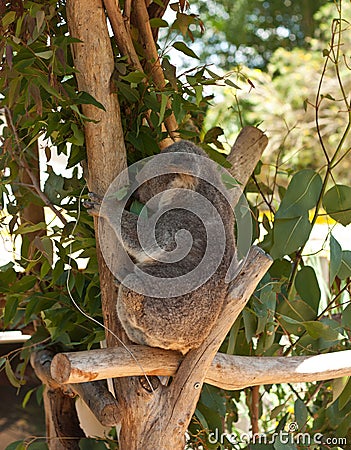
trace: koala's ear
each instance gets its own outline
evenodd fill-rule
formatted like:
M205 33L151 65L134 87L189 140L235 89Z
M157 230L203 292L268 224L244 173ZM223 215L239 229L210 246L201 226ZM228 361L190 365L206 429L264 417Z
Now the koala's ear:
M197 177L188 174L180 173L181 174L177 174L173 182L172 183L172 188L180 188L184 189L195 190L198 184L198 180Z

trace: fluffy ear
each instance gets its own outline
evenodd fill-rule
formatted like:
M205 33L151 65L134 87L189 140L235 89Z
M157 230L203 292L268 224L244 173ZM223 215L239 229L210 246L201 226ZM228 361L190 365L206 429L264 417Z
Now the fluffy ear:
M184 189L195 190L198 184L198 179L194 176L188 174L180 173L181 174L176 174L174 179L170 185L170 188L180 188Z

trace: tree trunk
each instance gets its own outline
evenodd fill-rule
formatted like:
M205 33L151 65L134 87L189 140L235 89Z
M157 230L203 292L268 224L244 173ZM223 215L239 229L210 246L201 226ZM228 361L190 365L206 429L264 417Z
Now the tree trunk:
M50 369L53 353L48 350L43 350L31 354L31 364L36 374L45 386L43 394L46 428L46 436L48 445L51 450L75 450L79 448L79 439L85 436L80 427L78 418L75 407L75 400L72 395L67 395L69 388L64 389L51 378Z
M114 384L118 402L120 422L119 445L120 450L183 450L185 442L185 434L195 408L207 370L226 333L250 296L259 279L272 262L261 251L253 250L252 257L248 264L244 280L241 274L238 288L234 292L235 301L231 301L221 318L225 325L221 322L200 348L187 354L170 386L163 386L156 377L149 379L134 377L115 379ZM110 81L114 68L114 60L103 7L101 0L93 0L88 3L84 0L67 0L67 19L71 36L83 41L73 45L73 56L76 69L79 89L86 91L104 105L106 112L90 105L82 105L84 114L95 121L86 123L85 132L88 166L88 187L102 197L112 181L126 166L126 157L117 95L110 92ZM117 345L121 339L129 344L118 320L116 311L117 291L113 277L103 259L97 243L102 305L105 326L114 334L106 332L107 347ZM108 233L109 239L116 235L102 222L99 226L95 219L95 234ZM250 162L253 169L264 147L259 145L259 149ZM94 29L94 39L90 37ZM256 131L261 136L263 132Z
M102 2L98 0L93 0L88 3L84 0L68 0L67 5L67 16L70 33L73 37L80 39L83 43L74 44L73 51L75 66L79 71L77 78L79 89L87 92L104 105L106 112L90 105L83 105L83 113L98 122L87 122L85 126L85 132L88 166L88 188L102 197L112 181L126 166L126 155L117 94L112 94L110 90L110 81L114 68L114 60ZM156 413L155 408L159 402L160 394L157 390L153 393L147 392L137 377L114 380L115 389L118 398L121 418L121 430L119 438L120 449L132 450L141 448L139 444L143 429L142 422L152 421ZM105 326L115 334L106 333L107 347L118 345L119 343L115 336L128 342L124 332L118 320L116 311L117 295L117 290L114 278L105 263L99 249L97 241L97 246L100 280L102 306ZM95 230L98 235L98 223L95 219ZM100 226L99 232L110 232ZM94 29L94 39L90 33Z

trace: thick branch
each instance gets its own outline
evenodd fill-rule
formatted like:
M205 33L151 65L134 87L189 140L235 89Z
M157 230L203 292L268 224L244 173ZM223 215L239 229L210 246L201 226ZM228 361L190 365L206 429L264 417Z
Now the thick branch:
M115 426L120 420L120 413L117 401L108 390L105 382L99 381L95 381L93 382L86 382L78 384L70 384L68 385L73 392L80 397L93 413L99 422L104 426Z
M160 4L153 2L147 7L149 18L162 18L168 6L170 0L163 0L163 5L161 6ZM155 27L153 28L152 29L152 34L155 42L157 42L159 30L159 28Z
M310 382L331 379L346 376L351 376L351 350L309 356L283 357L256 357L229 355L221 353L217 353L209 368L205 378L206 383L228 390L239 390L246 387L267 384ZM183 359L182 355L177 352L137 345L132 345L130 349L139 363L139 366L124 348L115 348L58 354L54 357L51 367L51 374L55 381L62 384L71 383L82 383L88 380L99 380L107 378L137 376L145 374L163 376L174 376Z
M36 374L45 386L43 397L45 409L46 431L46 436L50 450L73 450L78 448L79 439L85 436L80 427L75 407L75 401L69 394L69 386L65 386L62 390L59 384L52 379L50 373L50 366L53 355L48 349L31 354L31 364Z
M136 70L143 71L139 58L135 50L132 40L129 27L125 26L129 24L129 20L125 21L119 6L118 1L114 0L104 0L105 8L113 30L115 39L118 47L122 55L127 57L128 63Z
M235 281L227 297L227 301L214 326L209 335L199 348L190 351L185 357L177 372L173 382L170 387L167 393L167 403L171 405L170 411L170 417L165 419L165 425L166 429L169 427L180 436L184 435L191 416L195 410L196 406L206 374L219 348L237 317L239 316L260 280L264 275L272 263L272 259L267 255L258 247L252 247L240 271L234 281ZM176 431L174 429L176 423Z
M245 187L261 156L268 143L268 138L262 131L255 127L251 126L247 126L242 129L237 138L227 159L233 166L227 170L241 183L242 187Z
M62 403L66 404L66 410L68 410L68 405L70 405L72 417L67 421L72 423L78 421L76 414L74 397L78 395L92 411L99 422L105 426L113 426L119 421L118 405L116 400L108 390L104 381L85 382L78 384L63 384L53 379L51 373L51 369L54 353L48 350L42 350L32 354L31 359L31 364L38 378L47 386L48 392L52 392L51 397L56 398L60 398ZM45 411L49 428L56 428L49 422L56 421L60 418L60 415L54 414L51 407L49 411ZM48 432L48 437L52 438L57 434L57 430L54 435ZM61 436L71 436L62 432ZM75 433L70 435L75 436Z
M148 12L144 0L133 0L133 16L136 24L146 60L146 72L151 75L155 85L155 87L161 91L164 90L166 84L163 71L150 25ZM178 128L177 122L173 112L169 116L164 119L165 125L170 136L174 141L178 137L176 132ZM171 109L171 105L169 101L167 104L167 109ZM171 143L167 141L167 145Z

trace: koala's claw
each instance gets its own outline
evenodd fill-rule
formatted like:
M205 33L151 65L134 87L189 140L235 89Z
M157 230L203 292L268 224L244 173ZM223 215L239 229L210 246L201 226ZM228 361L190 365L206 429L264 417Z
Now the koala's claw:
M92 202L101 204L103 199L98 194L91 192L88 193L89 198Z
M83 203L84 207L86 208L89 215L95 216L99 216L100 208L103 199L96 194L91 192L87 195L89 195L90 200L85 200Z

